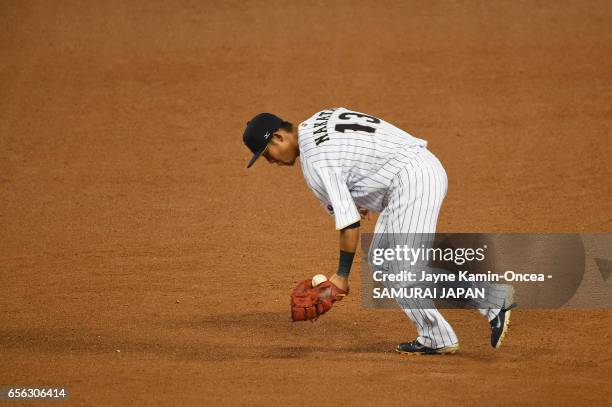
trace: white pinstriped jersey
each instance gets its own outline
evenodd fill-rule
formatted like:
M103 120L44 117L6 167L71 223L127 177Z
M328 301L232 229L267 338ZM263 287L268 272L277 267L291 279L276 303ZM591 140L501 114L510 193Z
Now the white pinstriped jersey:
M358 206L378 213L384 209L391 182L396 174L407 165L407 149L422 147L426 147L427 142L412 136L408 133L378 118L343 108L322 110L299 125L298 132L301 167L307 184L315 195L335 218L336 229L341 229L360 220Z
M381 213L377 221L368 257L370 262L373 250L406 245L414 248L416 236L426 236L435 232L439 213L448 185L446 173L438 159L425 148L427 143L375 117L341 108L321 111L299 125L298 132L301 166L307 184L317 197L335 217L336 228L341 229L360 220L357 206ZM451 326L437 309L432 299L413 299L397 298L398 304L415 324L419 335L417 339L420 344L435 349L457 345L458 339ZM498 314L501 307L505 304L506 292L499 286L494 297L479 304L479 312L490 321ZM412 264L394 263L388 272L397 273L402 269L411 270Z

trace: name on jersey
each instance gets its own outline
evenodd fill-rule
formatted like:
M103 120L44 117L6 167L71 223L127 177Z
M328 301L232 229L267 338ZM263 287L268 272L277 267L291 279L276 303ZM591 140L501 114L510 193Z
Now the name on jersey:
M316 118L314 124L313 123L314 130L313 134L316 136L315 141L315 145L317 146L322 143L329 140L329 136L327 132L327 127L328 121L331 116L336 109L331 109L320 112Z

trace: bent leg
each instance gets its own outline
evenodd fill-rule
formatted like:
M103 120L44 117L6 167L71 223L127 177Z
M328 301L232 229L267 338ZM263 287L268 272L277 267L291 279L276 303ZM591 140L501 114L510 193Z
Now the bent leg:
M388 205L380 216L375 229L375 236L371 246L369 260L375 248L416 247L426 243L435 231L439 212L447 187L447 181L445 172L438 160L423 148L419 153L408 152L405 168L399 172L394 180ZM418 341L423 345L433 348L440 348L457 344L459 339L450 325L436 308L431 299L419 299L397 298L399 305L416 326L419 334ZM413 265L404 261L398 261L387 264L386 272L397 274L403 271L418 271L419 263ZM385 286L397 288L397 283L385 282ZM424 236L423 241L419 240L419 236Z

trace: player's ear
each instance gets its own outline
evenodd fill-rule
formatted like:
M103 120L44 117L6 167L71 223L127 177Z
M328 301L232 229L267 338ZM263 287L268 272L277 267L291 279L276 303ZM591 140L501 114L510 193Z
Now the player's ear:
M275 133L274 133L272 137L274 141L281 142L285 139L282 133L278 132Z

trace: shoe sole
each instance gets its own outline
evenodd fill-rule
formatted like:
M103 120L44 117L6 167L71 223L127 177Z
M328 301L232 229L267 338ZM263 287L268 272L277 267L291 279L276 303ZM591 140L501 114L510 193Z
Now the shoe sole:
M453 345L455 346L451 346L440 348L435 350L435 352L413 352L405 351L401 350L398 348L395 349L397 353L409 355L438 355L455 354L459 349L459 345Z
M505 337L508 332L509 328L511 314L512 310L508 310L505 315L504 322L504 326L501 334L499 339L496 344L495 349L499 349L500 348Z
M504 326L501 334L499 339L496 344L495 349L499 349L500 348L505 337L509 329L510 320L511 314L511 310L507 310L505 315L504 322ZM509 303L512 304L516 304L514 303L515 291L514 289L511 285L511 289L509 299Z

